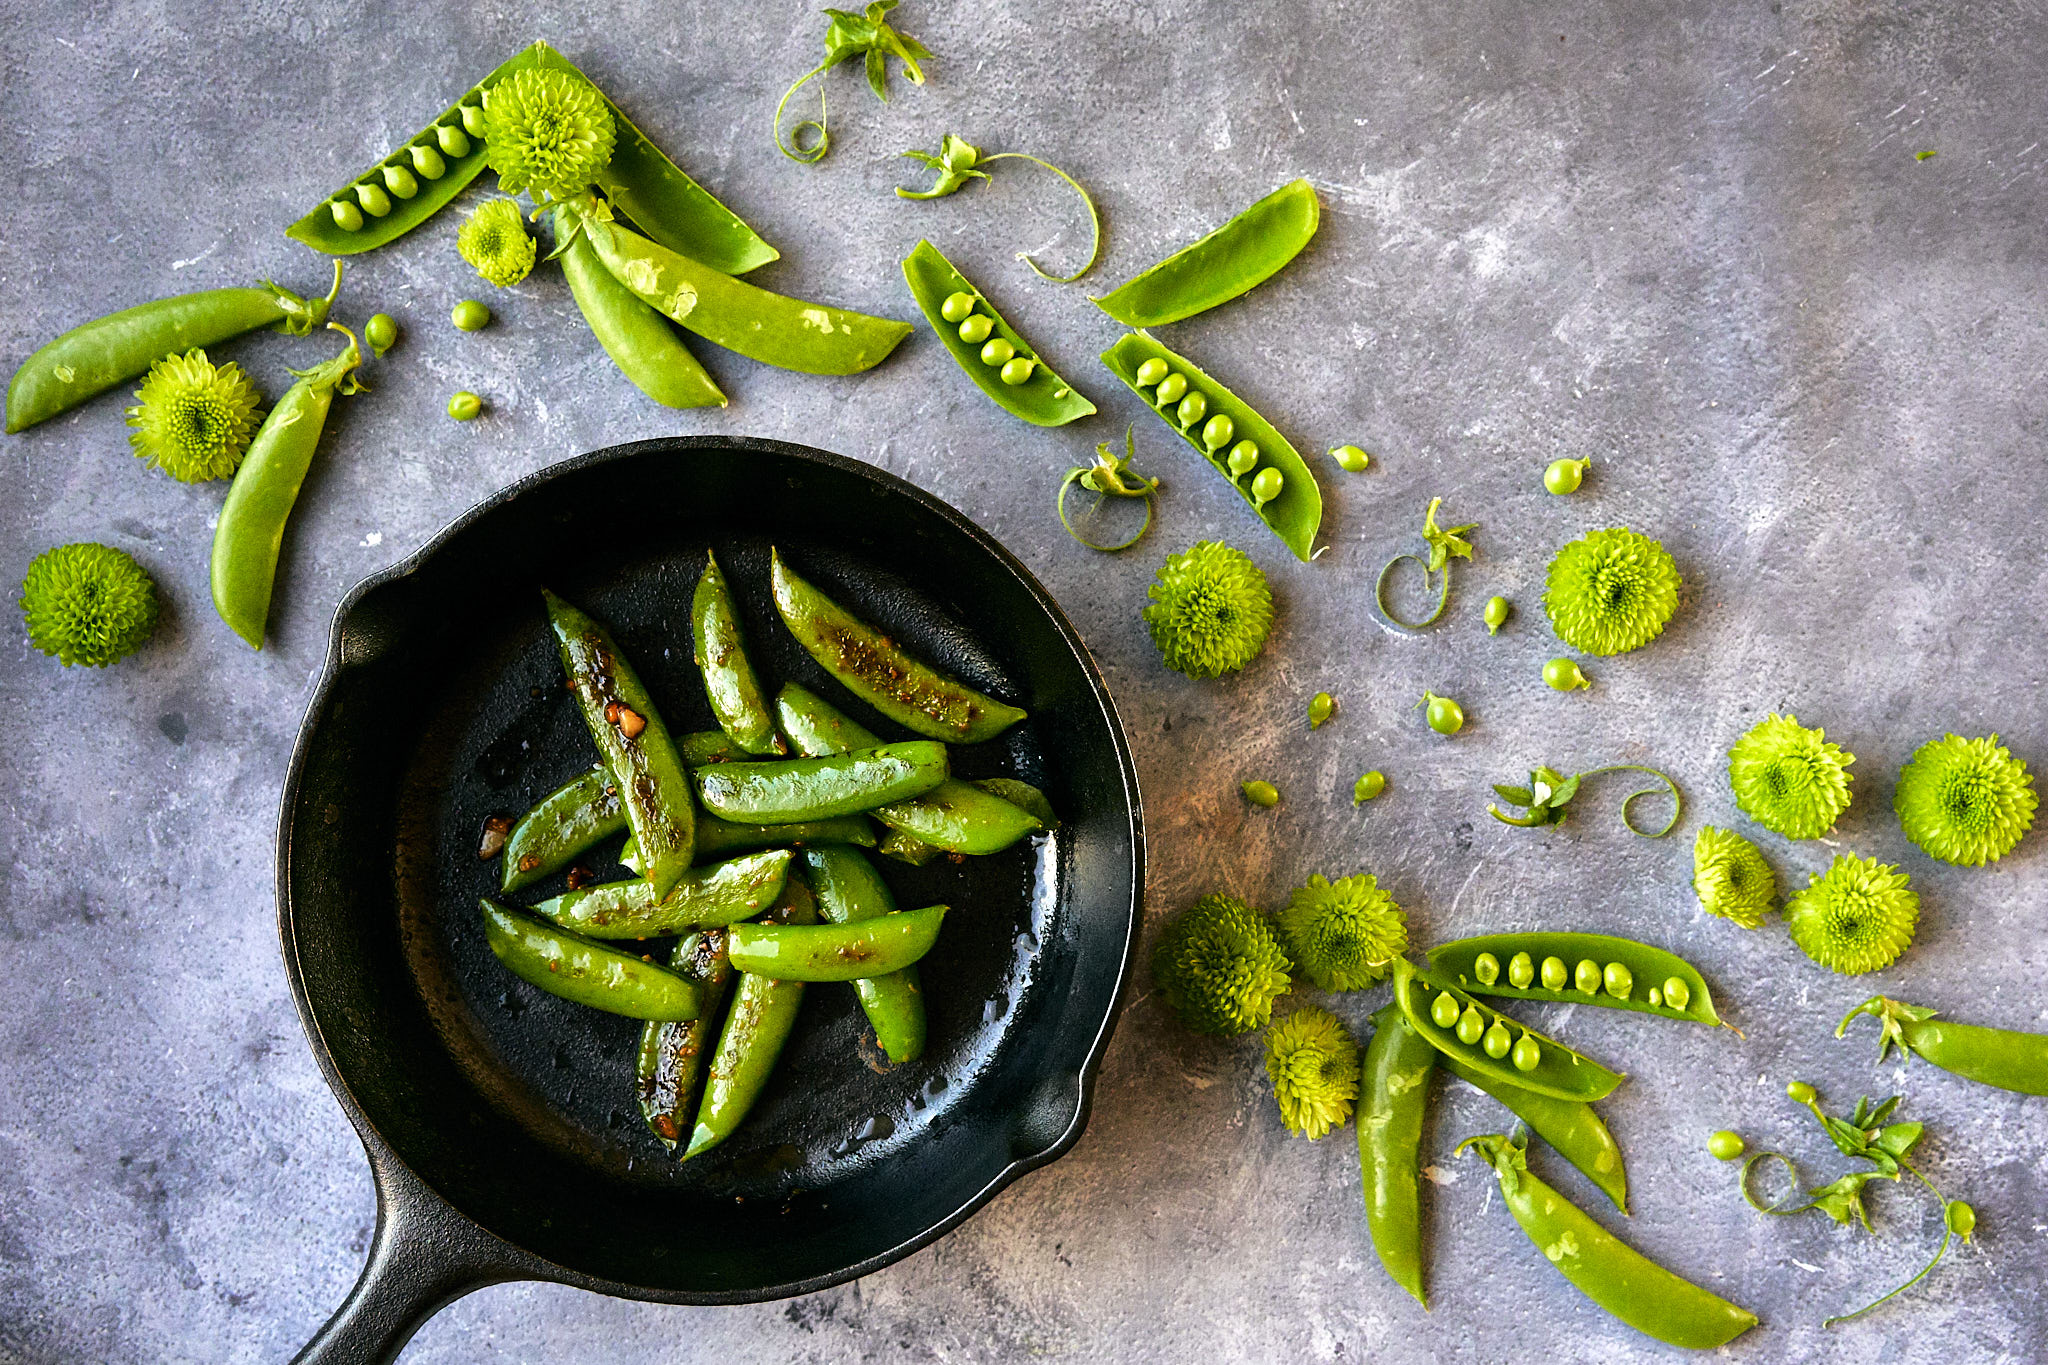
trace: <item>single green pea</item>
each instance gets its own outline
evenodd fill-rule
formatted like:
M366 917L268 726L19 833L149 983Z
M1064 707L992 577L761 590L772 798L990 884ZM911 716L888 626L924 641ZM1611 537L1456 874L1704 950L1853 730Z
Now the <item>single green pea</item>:
M381 357L395 344L398 334L398 328L394 319L388 314L378 313L371 316L364 325L363 334L365 342L371 347L374 356Z
M1462 729L1465 720L1462 708L1455 700L1426 691L1419 705L1427 706L1426 714L1427 722L1431 729L1442 735L1449 736L1454 735Z
M1786 1090L1787 1096L1796 1102L1803 1104L1809 1104L1817 1098L1817 1092L1813 1086L1802 1081L1796 1081L1789 1084Z
M1541 1046L1532 1036L1525 1034L1513 1046L1511 1062L1516 1069L1525 1073L1534 1071L1540 1063L1542 1058Z
M1457 1038L1468 1046L1479 1042L1487 1027L1487 1022L1475 1006L1468 1005L1458 1019L1455 1031Z
M1362 775L1354 785L1354 806L1375 798L1385 789L1386 781L1383 774L1375 769Z
M387 165L382 168L382 177L386 186L392 194L401 199L410 199L416 196L419 190L418 180L409 169L398 165Z
M948 322L958 324L975 313L976 303L974 296L965 292L956 292L947 296L942 302L940 309L941 317Z
M1706 1145L1710 1154L1717 1159L1725 1161L1735 1159L1743 1154L1746 1144L1740 1135L1730 1130L1720 1130L1710 1135Z
M1269 808L1277 805L1280 799L1280 793L1272 783L1260 779L1244 782L1241 789L1246 799L1256 805Z
M1308 719L1312 729L1318 728L1329 719L1334 712L1335 706L1334 698L1328 692L1319 692L1312 697L1308 707Z
M1549 956L1543 960L1540 971L1543 988L1552 992L1564 990L1570 978L1569 971L1564 962L1558 956Z
M988 340L994 332L994 319L988 315L978 313L970 316L958 325L958 334L963 341L971 345L979 345Z
M999 372L999 377L1005 385L1018 386L1028 381L1035 369L1037 362L1019 355L1004 363Z
M491 322L491 312L487 305L477 300L467 299L459 302L452 311L451 316L454 325L460 330L472 332L480 330Z
M1176 416L1179 425L1184 428L1192 427L1207 415L1208 400L1199 390L1187 394L1177 405Z
M1330 449L1331 455L1342 469L1348 472L1361 472L1369 466L1370 458L1369 453L1354 445L1344 445Z
M1480 954L1474 963L1474 975L1479 982L1486 985L1492 985L1498 980L1501 970L1501 965L1497 957L1489 952Z
M980 356L983 363L992 366L1004 365L1016 355L1016 347L1004 337L992 337L981 347Z
M459 112L463 127L471 137L484 137L486 128L481 105L463 105Z
M1226 461L1226 465L1233 480L1243 477L1256 468L1260 457L1259 447L1251 439L1239 440L1231 449Z
M1253 499L1255 509L1276 498L1283 492L1285 480L1281 470L1269 466L1259 471L1253 478L1250 489Z
M1173 373L1160 380L1155 397L1155 402L1162 407L1178 403L1189 390L1189 383L1185 376L1177 373Z
M482 399L476 394L466 390L457 392L448 400L447 413L451 419L461 422L466 422L477 418L482 410Z
M1545 471L1543 481L1547 490L1554 495L1566 495L1574 492L1580 487L1585 471L1590 467L1591 459L1577 460L1562 458L1552 462Z
M1617 999L1626 1000L1631 997L1634 982L1631 970L1625 964L1618 962L1610 962L1605 967L1603 973L1603 982L1606 992Z
M1663 985L1662 992L1664 1003L1670 1008L1677 1010L1685 1010L1689 1003L1690 992L1689 987L1684 981L1674 977L1666 980Z
M1574 970L1574 985L1577 990L1586 994L1597 994L1601 988L1603 975L1600 965L1588 959L1579 961Z
M1511 607L1507 598L1498 595L1489 599L1484 608L1484 619L1489 635L1495 635L1508 618Z
M331 205L331 214L337 226L344 231L352 232L360 230L365 221L361 210L356 204L341 200L335 200Z
M441 153L435 147L422 143L411 145L408 151L414 168L419 175L429 180L439 179L446 172L446 163Z
M1647 1003L1654 1008L1663 1004L1663 997L1660 988L1653 986L1647 992Z
M1508 967L1508 976L1511 985L1518 989L1527 989L1535 979L1535 966L1530 954L1526 952L1518 952L1510 960Z
M1964 1201L1954 1199L1945 1206L1945 1223L1949 1231L1967 1242L1972 1239L1977 1220L1973 1207Z
M1234 420L1228 414L1217 414L1208 418L1202 430L1201 437L1205 450L1212 454L1223 449L1230 444L1235 433Z
M1497 1020L1486 1031L1480 1044L1487 1055L1497 1060L1508 1055L1511 1045L1511 1036L1504 1024Z
M1459 1022L1460 1014L1458 1003L1447 991L1437 995L1431 1004L1431 1019L1441 1028L1450 1028Z
M1545 683L1554 690L1565 691L1590 688L1591 684L1576 661L1567 657L1558 657L1546 662L1542 670L1542 676Z
M470 150L470 141L463 128L453 125L436 126L435 135L438 146L445 155L459 158L467 155Z
M363 210L376 217L388 216L393 207L389 196L383 188L377 185L365 182L355 186L356 196Z
M1158 357L1151 357L1141 363L1136 372L1135 381L1139 387L1149 388L1163 381L1171 371L1167 361Z

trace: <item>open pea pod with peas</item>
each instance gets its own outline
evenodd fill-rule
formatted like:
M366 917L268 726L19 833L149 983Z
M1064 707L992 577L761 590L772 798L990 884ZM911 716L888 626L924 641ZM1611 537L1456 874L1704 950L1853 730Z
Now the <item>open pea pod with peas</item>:
M1004 410L1029 423L1046 427L1062 425L1097 412L1096 406L1044 363L1036 351L932 243L921 240L901 264L910 292L947 351L975 385Z
M1483 995L1596 1005L1733 1028L1717 1015L1709 986L1698 970L1683 959L1663 949L1619 937L1579 933L1526 932L1496 934L1464 938L1427 950L1431 970L1467 991Z
M1564 1100L1591 1102L1604 1098L1617 1087L1624 1076L1478 1001L1443 978L1416 968L1404 958L1393 961L1393 997L1406 1022L1440 1051L1498 1082Z

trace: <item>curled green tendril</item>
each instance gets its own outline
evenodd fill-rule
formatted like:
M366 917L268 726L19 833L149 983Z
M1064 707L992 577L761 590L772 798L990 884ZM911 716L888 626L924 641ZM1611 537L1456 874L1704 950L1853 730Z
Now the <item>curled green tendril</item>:
M1413 622L1402 619L1393 609L1386 596L1387 580L1398 564L1404 560L1414 562L1423 570L1425 594L1429 583L1430 572L1424 560L1419 556L1407 552L1394 557L1383 568L1376 582L1375 602L1383 617L1396 626L1406 630L1419 630L1433 624L1442 617L1447 608L1450 576L1447 566L1442 575L1437 605L1428 616Z
M1788 1155L1775 1151L1760 1151L1746 1159L1740 1171L1739 1184L1743 1198L1757 1212L1774 1216L1792 1216L1816 1207L1816 1203L1812 1201L1798 1207L1788 1207L1799 1194L1797 1168ZM1783 1166L1790 1183L1786 1193L1769 1204L1760 1202L1751 1189L1752 1169L1765 1160L1775 1160Z
M1018 152L983 153L980 148L950 133L946 133L937 154L914 150L899 154L936 170L939 176L929 190L914 191L898 186L895 193L903 199L924 201L949 196L974 179L989 180L990 176L978 167L1004 159L1021 159L1042 167L1063 179L1082 199L1091 221L1091 248L1082 265L1070 275L1053 275L1041 267L1027 251L1015 255L1043 279L1054 282L1072 282L1084 276L1095 264L1101 248L1101 225L1099 213L1090 193L1066 171L1034 155Z
M1642 765L1610 765L1581 774L1582 778L1615 771L1635 771L1648 774L1658 779L1663 785L1643 787L1631 793L1623 800L1620 811L1624 825L1640 837L1659 838L1669 835L1676 827L1683 814L1683 798L1676 783L1667 773ZM1632 802L1640 797L1668 794L1674 803L1670 819L1665 826L1653 833L1646 832L1635 825L1630 815Z
M775 117L775 137L777 148L787 158L805 164L813 164L822 159L829 149L826 97L820 87L820 114L816 120L807 119L800 121L790 129L786 139L782 131L783 117L788 102L803 85L831 68L836 62L829 58L801 77L789 87L778 104ZM816 130L816 142L806 145L804 141L805 130Z
M1449 565L1452 558L1472 559L1472 547L1464 534L1478 528L1476 523L1445 529L1437 526L1437 513L1443 499L1434 498L1426 510L1423 534L1427 547L1425 556L1404 553L1396 556L1385 565L1376 581L1375 602L1383 617L1397 627L1412 631L1427 627L1441 618L1447 607L1450 578ZM1416 562L1423 571L1426 594L1432 573L1442 574L1437 605L1430 615L1417 622L1409 622L1400 618L1389 605L1386 594L1387 580L1397 565L1404 560Z
M1104 553L1113 553L1132 547L1145 535L1154 518L1154 496L1163 485L1159 479L1148 479L1129 469L1135 455L1134 428L1127 428L1125 455L1116 456L1107 442L1098 444L1095 464L1069 468L1061 484L1056 499L1056 509L1062 526L1073 539L1087 547ZM1083 518L1090 521L1110 498L1143 498L1146 516L1137 531L1126 540L1113 544L1102 544L1089 539L1076 528L1064 510L1067 493L1077 483L1099 496Z
M893 28L884 18L899 0L874 0L860 14L829 8L823 11L831 20L825 36L825 60L794 82L778 103L773 131L776 147L788 158L809 165L823 158L829 148L825 94L820 87L820 118L795 125L786 143L782 130L783 116L790 98L807 82L855 56L863 57L868 83L878 99L888 102L887 61L892 56L902 64L906 76L915 84L922 85L925 79L919 62L933 56L919 41ZM805 129L816 129L817 141L807 147L801 139Z

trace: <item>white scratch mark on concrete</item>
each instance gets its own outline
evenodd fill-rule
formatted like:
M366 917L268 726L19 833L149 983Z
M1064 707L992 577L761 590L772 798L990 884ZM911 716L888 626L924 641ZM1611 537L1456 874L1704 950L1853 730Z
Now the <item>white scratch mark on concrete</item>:
M221 239L216 239L210 246L193 258L171 262L171 270L181 270L187 267L201 262L210 257L223 245Z

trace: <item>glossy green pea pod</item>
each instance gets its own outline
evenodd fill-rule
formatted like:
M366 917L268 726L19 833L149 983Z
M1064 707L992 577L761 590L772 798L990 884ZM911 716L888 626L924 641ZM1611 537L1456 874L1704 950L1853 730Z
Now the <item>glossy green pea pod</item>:
M696 1019L702 1010L699 984L644 958L550 925L486 897L480 900L489 945L502 964L515 975L546 992L606 1012L644 1020L673 1021Z
M665 896L657 899L647 881L640 879L591 886L545 900L532 907L533 914L593 939L643 939L667 936L688 928L721 927L759 913L780 895L794 854L785 849L763 851L686 871Z
M963 275L928 241L921 241L903 261L903 272L912 296L949 354L975 385L1002 409L1029 423L1045 428L1062 425L1095 413L1098 408L1039 359L1037 352ZM1002 381L998 366L984 362L981 345L962 340L957 324L943 318L940 309L948 297L962 293L974 298L977 313L986 315L993 323L993 335L1006 341L1018 356L1033 362L1032 375L1016 386Z
M627 818L610 770L601 763L570 779L545 797L518 820L508 834L502 853L501 889L507 893L522 889L564 868L590 847L627 830Z
M1936 1017L1937 1011L1875 995L1850 1011L1839 1024L1836 1036L1842 1038L1853 1019L1868 1013L1879 1020L1881 1028L1879 1062L1883 1062L1893 1045L1910 1051L1933 1065L1978 1083L2030 1095L2048 1096L2048 1035L1957 1023Z
M833 924L852 924L897 912L894 898L870 862L857 850L844 846L808 849L803 855L804 868L824 920ZM855 979L853 986L878 1043L893 1065L915 1060L924 1051L927 1029L918 968L913 965L885 975Z
M1716 1012L1710 989L1699 971L1676 954L1625 938L1597 934L1529 932L1475 936L1444 944L1427 951L1431 970L1469 992L1493 996L1589 1004L1653 1014L1659 1017L1726 1026ZM1587 960L1603 968L1616 962L1628 969L1630 989L1624 997L1604 988L1590 994L1569 983L1564 989L1545 988L1538 977L1527 987L1515 986L1505 970L1516 954L1526 952L1536 964L1555 956L1572 968ZM1665 982L1677 979L1684 987L1685 1005L1675 1008L1665 1000ZM1491 953L1501 972L1492 983L1479 978L1478 959ZM1656 1004L1649 997L1653 987L1658 992Z
M1190 362L1141 332L1126 335L1101 355L1106 366L1223 476L1282 542L1305 563L1314 557L1313 542L1322 522L1322 495L1311 469L1289 442L1255 409ZM1161 405L1138 379L1139 367L1153 359L1161 360L1190 384L1189 393L1200 393L1207 403L1203 421L1182 425L1177 414L1177 405ZM1227 463L1228 445L1211 450L1201 437L1207 420L1219 414L1230 419L1234 441L1251 441L1258 447L1259 463L1241 476L1232 474ZM1262 503L1252 493L1253 482L1267 469L1278 471L1284 481L1280 494Z
M733 926L727 947L735 969L779 980L810 981L850 981L883 976L911 967L927 953L936 940L948 907L936 905L849 923L806 926L747 924Z
M1619 1145L1593 1107L1582 1102L1557 1099L1504 1083L1452 1056L1443 1057L1444 1068L1500 1102L1526 1124L1532 1132L1587 1177L1624 1214L1628 1214L1626 1172Z
M682 340L671 323L637 297L606 270L584 233L574 231L559 258L572 294L584 318L616 366L644 394L663 406L679 409L727 405L727 397ZM557 240L570 230L564 211L556 211Z
M1505 1204L1532 1243L1563 1276L1598 1306L1633 1328L1667 1344L1692 1349L1709 1349L1723 1345L1758 1324L1754 1314L1668 1271L1626 1245L1527 1169L1525 1146L1496 1133L1468 1139L1458 1150L1475 1149L1493 1166Z
M688 732L676 741L687 766L694 769L712 764L743 759L749 757L721 730Z
M840 816L822 820L776 824L734 823L700 812L697 823L697 854L699 866L747 851L838 844L860 847L875 847L877 840L872 823L863 815ZM640 873L637 845L629 838L619 854L619 862L630 870Z
M709 702L721 728L737 747L751 755L787 754L788 746L776 732L775 720L746 653L737 611L714 553L707 553L707 562L694 592L691 614L691 634L694 657L703 677Z
M689 772L641 681L602 625L551 592L542 589L550 624L556 637L564 671L597 750L618 782L629 825L646 862L646 875L655 898L665 897L687 872L694 857L694 817Z
M1439 1056L1437 1050L1408 1024L1391 1002L1373 1015L1375 1031L1365 1053L1356 1123L1368 1229L1374 1249L1389 1277L1426 1308L1420 1210L1420 1145L1432 1075Z
M653 1135L672 1151L685 1135L686 1126L692 1123L705 1064L716 1041L721 1011L731 990L733 974L726 952L723 929L700 930L678 940L669 967L700 987L700 1018L686 1021L648 1022L644 1025L636 1065L636 1094L641 1115Z
M1139 328L1161 325L1192 316L1245 293L1283 268L1307 245L1319 225L1319 203L1313 187L1303 178L1284 185L1194 243L1153 266L1111 292L1092 300L1107 314L1126 325Z
M797 1017L806 988L802 981L777 980L741 971L733 1000L708 1070L695 1126L683 1159L697 1156L724 1141L743 1122L772 1073ZM790 877L780 903L762 919L767 924L809 927L818 920L814 898L800 876Z
M1394 999L1408 1023L1440 1051L1503 1084L1564 1100L1591 1102L1609 1095L1624 1077L1617 1073L1477 1001L1441 979L1419 971L1403 958L1393 961ZM1533 1038L1542 1053L1535 1067L1525 1072L1513 1066L1508 1056L1490 1057L1480 1043L1464 1044L1450 1027L1440 1026L1430 1017L1432 1003L1439 992L1456 1001L1460 1015L1468 1008L1476 1009L1490 1027L1498 1021L1516 1038Z
M924 740L900 742L828 757L760 762L733 761L696 770L692 776L699 799L710 812L729 820L770 824L810 821L863 812L930 791L948 777L948 759L943 744Z
M1027 716L1027 712L995 700L909 655L887 636L851 614L789 568L771 550L771 585L777 608L793 636L830 675L886 717L919 734L947 742L976 743L992 739Z

